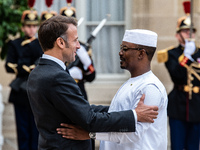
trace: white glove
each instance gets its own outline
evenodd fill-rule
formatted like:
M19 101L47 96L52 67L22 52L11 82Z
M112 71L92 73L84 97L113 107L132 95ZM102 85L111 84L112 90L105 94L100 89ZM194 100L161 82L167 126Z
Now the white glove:
M196 48L195 43L194 41L188 41L186 38L185 43L184 55L192 61L194 61L194 60L191 56L195 51Z
M78 49L76 53L77 53L78 57L79 57L81 62L82 62L84 69L87 70L89 66L90 66L92 62L85 48L81 45L80 49Z
M82 80L83 78L82 70L79 68L75 66L69 69L69 71L70 75L75 79Z

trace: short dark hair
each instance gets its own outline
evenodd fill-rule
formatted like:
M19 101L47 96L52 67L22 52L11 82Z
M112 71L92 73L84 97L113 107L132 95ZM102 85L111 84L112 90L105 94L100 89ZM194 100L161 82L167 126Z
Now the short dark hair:
M58 16L54 16L47 20L42 23L39 29L38 34L38 38L44 52L49 49L52 49L57 38L64 34L65 34L68 29L68 25L70 24L74 24L72 25L77 26L77 20L73 17L68 17L60 15L56 15Z
M151 61L153 57L156 50L156 47L152 47L140 45L137 45L138 49L139 48L145 49L148 54L148 60Z

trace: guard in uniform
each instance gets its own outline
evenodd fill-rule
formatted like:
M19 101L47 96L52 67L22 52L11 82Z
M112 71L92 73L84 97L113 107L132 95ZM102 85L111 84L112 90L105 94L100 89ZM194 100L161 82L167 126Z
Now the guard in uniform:
M26 90L26 84L29 74L36 64L39 58L43 53L38 40L35 36L37 32L37 27L39 22L37 12L32 10L27 10L23 12L21 20L22 26L22 30L25 36L14 40L8 43L8 50L5 67L7 72L16 74L16 78L10 83L11 91L9 98L9 102L13 103L14 105L15 114L17 131L18 149L21 150L37 150L38 142L38 132L35 124L34 119L31 108L29 102Z
M87 99L87 95L84 84L86 82L92 82L95 78L95 70L92 59L92 50L90 45L84 43L79 41L80 42L80 46L81 48L77 50L76 60L72 63L70 64L66 63L69 70L70 75L74 78L81 90L83 95L84 95L85 99ZM76 10L75 8L71 6L71 1L72 0L68 1L68 6L60 9L60 14L64 16L71 17L76 17Z
M190 27L191 21L189 16L184 16L179 18L177 23L176 36L177 40L179 41L179 45L176 47L173 46L163 50L158 51L158 62L164 62L167 69L169 73L174 86L172 90L168 96L168 107L167 111L168 111L170 129L171 137L171 150L199 150L199 141L200 113L200 75L199 77L200 69L200 65L199 60L200 56L200 52L199 48L195 45L195 41L194 41L196 29L193 27L193 31L190 39Z

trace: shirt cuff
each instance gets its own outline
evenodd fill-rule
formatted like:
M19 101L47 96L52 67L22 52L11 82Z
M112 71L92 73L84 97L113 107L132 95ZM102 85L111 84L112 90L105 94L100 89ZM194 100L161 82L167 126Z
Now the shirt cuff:
M186 57L192 61L193 63L194 59L189 55L185 55L185 57Z
M96 140L100 140L109 141L109 133L106 133L102 132L100 133L96 133Z
M137 114L135 110L132 110L134 115L135 121L135 128L137 124Z

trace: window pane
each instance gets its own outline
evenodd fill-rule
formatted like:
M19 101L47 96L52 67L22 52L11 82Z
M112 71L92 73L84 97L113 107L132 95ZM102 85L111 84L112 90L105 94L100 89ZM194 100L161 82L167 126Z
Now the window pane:
M123 37L124 31L124 0L87 0L87 34L89 38L90 33L95 29L96 25L91 24L94 22L99 22L103 19L106 18L106 14L111 14L111 17L108 19L107 24L101 30L97 35L95 40L92 43L93 54L94 64L97 71L97 73L122 73L123 71L120 67L119 55L118 54L120 49L119 48L119 44L120 46Z
M87 21L100 21L107 16L105 15L107 14L111 14L111 16L110 20L113 21L124 21L124 0L87 0Z

